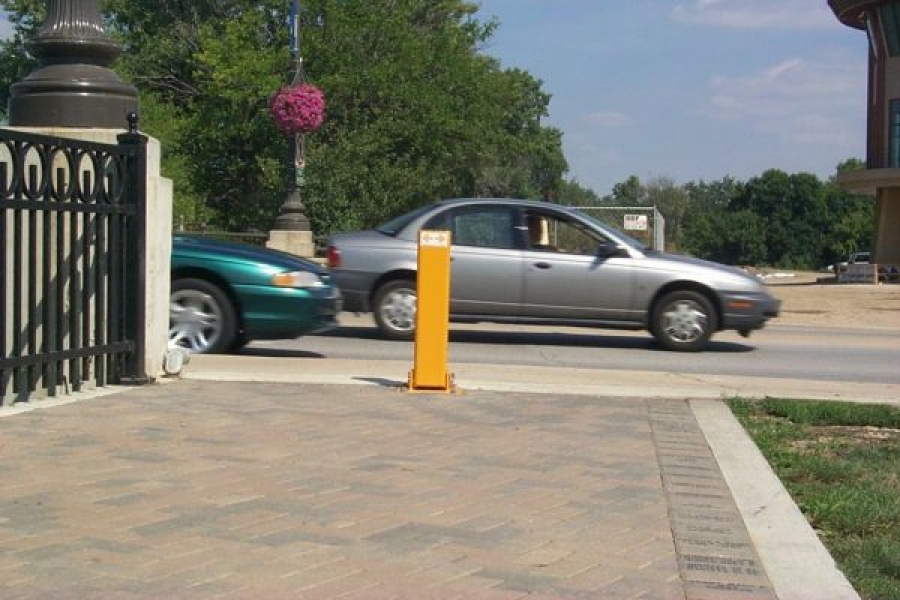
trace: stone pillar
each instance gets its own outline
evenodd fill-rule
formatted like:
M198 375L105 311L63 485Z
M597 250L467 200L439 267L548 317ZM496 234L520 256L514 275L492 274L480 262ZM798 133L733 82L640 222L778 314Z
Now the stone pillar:
M136 88L123 83L110 66L122 49L108 37L103 26L99 0L47 0L47 19L33 39L26 42L29 51L38 58L39 67L23 80L12 86L9 107L9 127L47 135L105 143L116 144L118 134L129 129L129 115L138 112L138 94ZM158 141L150 137L148 144L147 168L146 259L145 279L146 283L145 314L146 324L145 373L152 379L163 375L163 363L167 352L173 193L172 182L160 174L161 149Z

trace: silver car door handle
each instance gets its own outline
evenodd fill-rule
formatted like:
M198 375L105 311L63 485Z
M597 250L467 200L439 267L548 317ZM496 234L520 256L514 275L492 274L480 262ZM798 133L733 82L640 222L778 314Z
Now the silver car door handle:
M534 263L534 266L539 269L548 269L552 268L552 265L547 262L542 261Z

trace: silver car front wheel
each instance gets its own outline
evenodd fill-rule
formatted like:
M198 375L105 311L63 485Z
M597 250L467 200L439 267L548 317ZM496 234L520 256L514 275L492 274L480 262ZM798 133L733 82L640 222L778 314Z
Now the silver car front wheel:
M715 311L706 297L699 293L685 290L673 292L663 297L657 304L652 317L651 332L660 344L667 349L692 352L702 350L708 342L717 326L717 319Z
M414 282L407 280L395 280L387 283L378 289L374 298L374 316L377 326L386 337L397 340L410 340L414 337L416 314L416 291Z

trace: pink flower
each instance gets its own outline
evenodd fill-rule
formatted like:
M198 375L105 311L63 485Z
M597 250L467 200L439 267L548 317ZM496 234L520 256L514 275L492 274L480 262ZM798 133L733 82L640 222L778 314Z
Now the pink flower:
M325 113L325 100L323 92L318 88L309 84L282 87L270 100L270 111L273 119L280 130L287 135L292 135L297 133L314 131L323 124Z

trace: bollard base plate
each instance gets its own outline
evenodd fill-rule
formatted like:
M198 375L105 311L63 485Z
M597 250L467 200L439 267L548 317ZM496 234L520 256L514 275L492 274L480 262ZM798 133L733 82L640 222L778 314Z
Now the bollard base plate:
M433 393L437 392L448 393L453 393L457 391L455 386L453 374L445 374L443 383L430 382L426 384L416 379L415 368L409 372L407 391L412 392Z

